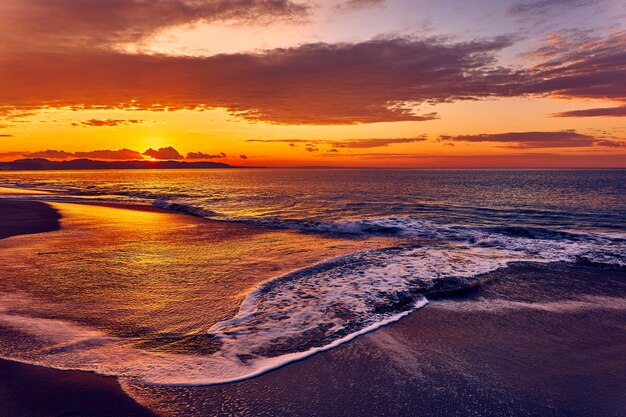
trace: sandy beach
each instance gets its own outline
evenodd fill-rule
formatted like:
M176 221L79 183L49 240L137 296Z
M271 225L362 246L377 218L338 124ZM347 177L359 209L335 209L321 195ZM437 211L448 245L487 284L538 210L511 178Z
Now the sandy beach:
M166 387L133 383L84 372L62 371L7 361L0 361L0 416L11 417L55 415L128 416L278 415L343 416L357 415L510 416L622 416L626 410L626 359L623 354L626 341L624 328L626 287L624 269L590 264L522 264L483 276L481 285L464 294L439 296L426 307L395 323L336 348L241 383L201 387ZM47 204L19 201L0 201L3 237L58 229L58 213ZM188 216L158 213L163 216L174 216L173 222L198 221Z
M626 359L623 352L626 347L624 270L570 265L520 265L487 276L489 283L469 294L448 299L440 299L400 321L341 346L243 383L212 387L180 388L127 386L126 390L153 409L167 410L167 415L222 415L401 416L414 415L437 416L621 416L625 413ZM553 290L540 297L536 290L547 285ZM564 275L570 277L572 286L561 283ZM175 397L179 403L175 406L168 402Z
M45 203L30 201L13 201L5 200L0 202L0 239L21 234L29 234L45 232L56 230L60 227L59 220L60 216L58 212Z
M0 360L0 416L34 416L65 415L104 416L125 416L132 417L153 416L154 414L127 396L113 377L104 377L88 372L63 371L6 360ZM42 202L0 200L0 238L58 230L60 215L50 206Z

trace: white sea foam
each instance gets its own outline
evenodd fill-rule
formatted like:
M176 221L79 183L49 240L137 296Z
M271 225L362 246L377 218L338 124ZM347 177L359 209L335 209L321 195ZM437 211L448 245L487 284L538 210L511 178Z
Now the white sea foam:
M18 349L5 345L0 346L0 352L6 357L58 368L86 370L161 384L214 384L243 380L338 345L400 318L427 303L424 293L442 280L461 286L482 274L504 267L511 261L555 262L559 261L572 262L583 259L594 262L626 265L626 238L621 235L584 234L535 228L446 225L409 217L396 217L327 221L238 218L231 219L268 226L357 235L392 235L406 238L406 246L358 252L329 260L270 280L249 293L235 316L212 327L208 332L221 343L218 351L209 355L176 354L139 348L132 340L110 336L102 332L62 321L32 317L21 313L24 301L14 297L0 297L0 323L28 335L32 340L32 344L20 344ZM206 217L220 216L213 212L179 202L158 201L154 204L163 208Z
M246 297L238 313L232 318L213 326L209 332L221 345L218 351L208 355L176 354L139 348L128 339L108 336L102 332L55 320L29 317L15 313L29 310L18 306L15 298L0 298L0 322L32 337L35 342L12 351L2 348L3 356L57 368L86 370L136 379L149 383L191 385L226 383L249 378L338 345L400 318L427 303L424 293L441 280L448 280L455 285L462 285L478 275L506 266L510 261L532 261L537 262L574 261L582 256L592 260L623 264L624 249L623 242L592 239L578 241L523 238L473 230L457 232L454 239L433 241L426 246L406 246L360 252L339 257L278 277L259 286Z
M14 313L10 310L16 307L16 297L0 297L0 323L5 326L13 327L26 336L22 345L14 351L2 349L2 358L59 369L91 371L103 374L138 380L145 383L176 385L207 385L234 382L254 377L292 362L300 360L319 352L334 348L359 336L400 319L411 311L427 304L426 298L422 298L413 304L412 309L389 316L383 320L371 324L322 346L312 347L302 351L273 357L262 357L254 361L242 362L236 352L229 348L209 356L182 355L148 351L134 347L125 339L108 336L102 332L79 325L58 320L32 317ZM31 339L29 348L28 338Z

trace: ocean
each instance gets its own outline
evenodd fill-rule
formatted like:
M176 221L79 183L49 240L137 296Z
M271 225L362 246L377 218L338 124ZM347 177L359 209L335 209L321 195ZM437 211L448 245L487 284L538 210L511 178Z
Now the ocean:
M482 275L520 262L626 266L626 170L391 170L337 169L217 169L211 170L0 172L0 186L45 191L28 197L50 203L63 214L62 230L34 236L22 236L0 241L0 262L4 265L0 285L0 356L56 368L88 370L150 384L179 385L207 385L243 380L339 345L403 317L428 304L431 295L471 288ZM93 203L108 208L115 204L151 207L185 215L172 220L160 213L125 210L95 215L75 203Z

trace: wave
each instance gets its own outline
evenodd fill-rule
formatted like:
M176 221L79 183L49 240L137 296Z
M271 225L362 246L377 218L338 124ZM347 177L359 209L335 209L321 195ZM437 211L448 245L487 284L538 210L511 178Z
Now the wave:
M172 385L196 385L217 384L242 380L333 347L394 321L427 304L429 293L467 288L477 282L478 277L516 262L591 262L626 266L626 239L624 235L574 232L537 227L517 226L444 224L408 216L331 220L235 217L217 213L180 200L157 199L150 203L163 209L220 220L242 222L271 227L360 236L394 236L392 247L358 252L330 259L267 281L248 294L235 316L214 326L203 334L176 334L157 341L114 337L75 324L16 314L29 309L20 307L25 301L18 298L0 298L0 322L24 334L23 342L9 351L5 345L0 351L6 357L57 368L86 370L133 379L148 383ZM188 349L182 352L173 347L190 342L206 344L202 349Z
M155 349L132 338L111 337L101 332L54 320L21 316L14 311L29 311L16 305L15 300L0 299L0 322L22 332L34 341L3 354L12 358L57 368L87 370L153 384L178 385L206 385L240 381L339 345L394 321L427 304L429 294L446 290L456 290L472 286L481 275L504 267L515 261L545 262L579 262L582 258L624 265L624 246L615 247L620 251L612 256L602 250L594 240L584 242L521 238L502 235L497 238L483 238L472 243L447 241L422 245L409 243L399 246L358 252L334 258L275 278L260 285L248 294L235 317L215 325L205 334L170 335L165 343L175 346L191 338L214 341L214 348L175 353L176 349Z
M456 224L442 224L426 219L404 216L332 220L314 219L288 219L268 216L264 217L231 216L202 208L190 203L158 199L151 204L162 209L211 219L244 223L252 225L282 229L363 236L393 236L427 238L474 242L490 235L501 235L516 238L542 240L595 241L599 243L616 242L626 243L626 233L601 233L583 232L555 229L544 227L515 225L515 226L504 225L472 226Z

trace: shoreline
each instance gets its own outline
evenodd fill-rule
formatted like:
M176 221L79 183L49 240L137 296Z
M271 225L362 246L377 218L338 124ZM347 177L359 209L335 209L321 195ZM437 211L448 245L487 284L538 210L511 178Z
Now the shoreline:
M509 268L490 273L488 282L479 291L438 300L396 322L337 347L249 380L224 385L180 387L170 386L153 386L123 382L124 390L144 404L172 416L237 415L250 413L260 415L376 416L380 415L485 416L534 416L583 417L590 416L619 417L626 408L626 402L621 394L626 386L626 375L620 372L626 365L622 347L626 341L626 335L620 325L620 318L624 319L626 287L623 281L626 271L623 267L604 267L559 263L547 264L517 264ZM180 402L175 409L165 402L169 398L178 398ZM546 294L536 290L538 285L549 287L554 292ZM572 279L574 289L561 279L565 273ZM613 297L607 283L620 285ZM189 415L178 411L194 409Z
M49 205L42 202L23 200L0 200L0 239L7 238L13 236L32 234L55 231L60 229L60 220L61 216L58 211Z
M123 390L117 377L99 375L93 372L68 370L63 370L27 363L12 359L0 358L0 401L2 405L1 416L70 415L76 414L98 417L121 415L129 417L153 417L158 416L137 402ZM29 235L60 230L60 213L51 206L43 202L24 200L0 200L0 239L23 235Z
M219 410L225 414L238 414L243 408L271 414L281 411L284 404L290 405L283 415L293 415L316 412L320 415L348 415L362 405L361 415L376 415L378 408L370 402L379 395L388 396L383 402L394 403L392 415L403 413L428 413L432 409L436 415L461 415L482 410L484 415L523 415L541 412L546 415L584 415L595 407L602 416L618 415L623 406L610 389L602 396L597 391L603 378L610 378L618 389L623 380L607 371L601 361L619 363L624 360L605 345L599 351L591 341L591 336L579 339L579 328L596 338L607 337L601 331L611 327L602 316L572 314L572 318L543 316L540 310L516 314L491 311L489 306L471 309L483 297L502 297L507 293L497 290L502 286L510 292L510 279L523 281L526 275L534 276L546 285L558 285L557 280L545 276L584 276L586 281L605 271L618 277L624 276L624 269L573 264L545 264L525 263L515 265L486 274L468 292L430 295L431 305L410 313L400 321L379 328L352 341L244 381L208 386L161 386L139 385L86 371L65 371L9 360L0 359L0 399L6 397L8 416L40 415L54 408L60 414L72 412L76 407L92 416L109 415L141 416L154 414L178 416L178 410L195 409L198 416L214 413ZM534 385L545 383L536 372L545 363L560 362L566 346L568 358L576 359L591 376L570 375L566 367L556 368L550 378L566 377L565 391L558 385L550 385L543 391L530 395L512 379L521 375ZM468 379L463 376L464 370L454 367L450 371L448 361L469 345L482 347L470 349L463 360L477 374ZM6 202L11 207L36 205L37 209L20 211L18 215L39 216L42 204L59 216L59 212L42 202L0 199L0 209ZM580 408L560 409L556 397L569 396L572 392L585 399ZM107 206L180 215L149 206L102 203ZM454 403L446 405L443 397L430 393L431 383L450 394L457 392ZM525 335L521 348L516 341L520 331L535 336L545 352L534 352L533 339ZM503 379L510 385L504 393L485 379L485 372L495 379ZM581 359L571 347L584 341L592 353ZM510 304L535 302L532 297L519 294ZM432 367L444 369L452 384L432 373ZM37 401L28 400L21 391L37 392ZM609 399L613 404L598 404L592 394ZM307 409L310 395L314 395L318 408ZM415 391L427 397L421 402L410 399ZM176 410L171 411L171 404L163 402L168 398L177 400ZM494 376L490 369L495 363L501 368ZM518 370L518 374L509 376L508 366ZM370 381L369 386L358 386L363 379ZM259 401L268 393L272 401ZM475 399L464 405L464 396ZM609 314L615 316L622 312L619 308ZM599 330L592 327L599 322L604 326ZM458 309L465 302L469 311ZM426 349L433 357L424 354L421 349ZM419 376L429 374L432 381ZM547 326L541 320L547 320L553 325ZM474 358L484 364L472 364ZM516 354L526 358L522 363ZM546 397L539 402L536 395ZM555 336L552 328L560 329ZM472 378L481 381L477 386ZM581 384L585 390L576 387Z

